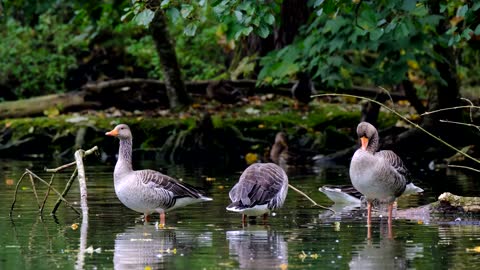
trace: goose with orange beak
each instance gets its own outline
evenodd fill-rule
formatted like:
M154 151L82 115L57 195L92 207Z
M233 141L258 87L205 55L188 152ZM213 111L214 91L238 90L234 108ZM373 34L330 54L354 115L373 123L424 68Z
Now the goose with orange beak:
M165 212L194 203L209 201L213 200L205 196L204 193L192 186L156 171L152 170L133 170L132 165L132 134L129 127L125 124L121 124L116 126L113 130L106 132L106 136L112 136L116 137L120 140L118 158L113 174L115 191L118 198L125 206L133 210L144 214L145 221L148 221L148 215L157 212L160 214L160 225L165 225Z
M356 190L363 194L367 202L367 224L370 229L372 203L374 200L388 204L388 220L389 230L391 233L392 215L393 204L396 198L403 194L406 189L407 185L411 185L411 176L409 172L398 155L389 150L378 151L379 145L379 138L377 130L374 126L366 122L361 122L357 127L357 134L360 140L361 146L354 154L352 158L349 170L351 181Z

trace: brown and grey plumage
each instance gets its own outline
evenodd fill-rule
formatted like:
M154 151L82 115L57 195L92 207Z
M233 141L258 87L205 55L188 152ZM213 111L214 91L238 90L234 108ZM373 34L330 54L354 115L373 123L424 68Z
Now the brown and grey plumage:
M114 183L116 195L124 205L133 210L144 214L146 221L149 214L157 212L160 214L160 223L164 225L165 219L165 212L193 203L212 200L211 198L205 197L203 193L188 184L180 182L173 178L153 170L138 170L134 171L132 168L132 135L129 127L124 124L119 124L111 131L105 135L118 137L120 141L118 159L114 171Z
M288 189L288 178L284 170L278 165L271 163L256 163L249 166L241 175L238 183L230 190L229 195L232 203L227 206L227 210L242 213L242 222L246 222L246 216L258 216L263 214L265 219L268 213L273 210L282 207L286 197Z
M374 200L388 204L388 223L391 225L393 203L405 190L407 185L411 183L411 176L401 159L392 151L388 150L378 151L379 143L379 137L376 128L372 125L366 122L361 122L357 127L357 134L361 142L361 148L356 151L352 158L349 171L351 180L354 187L365 196L367 203L367 212L368 214L367 221L369 225L371 221L371 202Z
M269 153L271 161L276 164L284 168L288 165L308 165L312 163L312 158L316 153L307 149L304 149L300 147L291 146L288 144L287 135L283 132L277 132L274 143L271 148Z

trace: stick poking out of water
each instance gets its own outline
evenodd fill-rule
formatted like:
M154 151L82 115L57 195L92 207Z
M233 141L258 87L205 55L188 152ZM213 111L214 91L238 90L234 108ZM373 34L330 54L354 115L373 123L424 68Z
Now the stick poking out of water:
M313 206L317 206L324 209L332 211L334 214L337 212L332 209L321 205L317 203L307 195L303 192L290 184L287 186L306 198L311 202L313 203Z

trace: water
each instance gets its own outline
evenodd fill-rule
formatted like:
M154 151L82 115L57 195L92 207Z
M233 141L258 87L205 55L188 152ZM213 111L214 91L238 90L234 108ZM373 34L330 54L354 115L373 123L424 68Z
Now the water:
M145 224L136 222L140 215L124 207L116 198L113 188L112 175L113 165L101 163L90 158L86 163L90 213L87 227L78 215L69 208L62 205L54 218L48 214L56 201L53 196L47 201L44 219L38 216L35 199L28 179L22 182L12 220L8 216L16 185L25 168L30 169L46 180L50 180L50 174L41 172L44 166L53 167L60 165L51 162L2 160L0 165L0 269L72 269L76 268L91 269L332 269L472 269L480 267L480 228L475 221L453 222L456 217L446 217L445 221L426 223L414 220L394 220L394 239L388 239L386 218L376 217L373 222L372 239L367 240L366 218L361 213L332 216L328 211L312 206L309 201L290 189L284 208L278 211L265 224L260 220L242 227L240 215L226 211L225 206L229 203L228 192L238 179L242 169L229 169L222 166L215 167L191 168L175 165L160 165L153 161L145 161L135 164L135 168L151 168L156 169L204 189L215 201L185 207L166 214L166 228L162 229L155 226L158 215L154 216L153 222ZM463 195L474 195L478 185L473 176L440 173L436 175L424 175L424 179L416 183L426 189L424 196L410 196L399 201L399 208L415 207L434 201L441 192L448 191ZM320 204L330 205L329 200L317 188L325 184L345 184L349 182L346 168L320 170L301 169L289 171L290 183L305 192ZM62 190L70 175L69 171L55 175L55 187ZM78 184L75 183L66 198L78 207L79 199ZM46 190L43 186L37 190L41 201ZM435 185L427 184L428 180L434 181Z

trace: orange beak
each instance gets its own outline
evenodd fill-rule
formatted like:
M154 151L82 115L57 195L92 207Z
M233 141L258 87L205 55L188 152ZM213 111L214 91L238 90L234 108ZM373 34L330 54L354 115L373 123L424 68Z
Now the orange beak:
M363 136L360 138L361 144L361 149L366 150L368 145L369 139L367 137Z
M114 129L110 131L105 133L105 135L110 136L114 136L114 137L118 136L118 131L115 129Z

